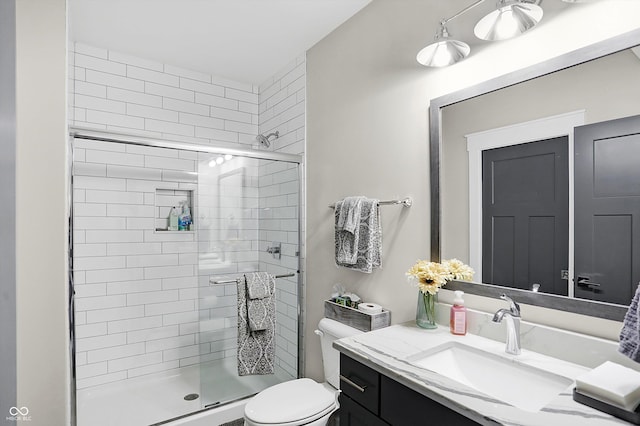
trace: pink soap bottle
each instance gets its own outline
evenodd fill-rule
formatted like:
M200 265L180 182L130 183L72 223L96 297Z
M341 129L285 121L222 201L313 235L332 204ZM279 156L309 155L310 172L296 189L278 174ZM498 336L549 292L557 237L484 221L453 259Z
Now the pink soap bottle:
M464 305L464 301L462 297L464 292L459 290L454 292L454 303L450 311L450 330L452 334L459 335L465 335L467 330L467 310Z

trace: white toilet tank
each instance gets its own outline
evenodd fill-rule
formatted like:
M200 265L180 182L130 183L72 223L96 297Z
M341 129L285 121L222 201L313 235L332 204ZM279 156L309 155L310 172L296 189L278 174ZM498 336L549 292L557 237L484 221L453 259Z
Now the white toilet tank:
M331 346L335 340L363 333L364 332L334 320L328 318L324 318L320 320L318 327L320 330L315 332L321 336L321 344L323 363L325 376L325 380L335 388L339 389L339 352Z

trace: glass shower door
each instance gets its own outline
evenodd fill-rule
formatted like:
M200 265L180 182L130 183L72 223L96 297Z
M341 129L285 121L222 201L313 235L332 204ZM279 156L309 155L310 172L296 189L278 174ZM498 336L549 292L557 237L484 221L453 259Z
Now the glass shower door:
M298 377L298 297L300 176L298 163L200 152L198 166L197 210L194 217L198 224L199 326L201 402L203 407L215 406L254 394L272 385ZM243 279L244 274L258 271L277 275L275 297L275 327L262 333L241 351L237 349L245 343L249 333L242 332L243 322L238 320L239 304L237 279ZM261 374L241 375L238 368L238 357L254 350L267 351L261 362L267 361L267 367L259 369Z

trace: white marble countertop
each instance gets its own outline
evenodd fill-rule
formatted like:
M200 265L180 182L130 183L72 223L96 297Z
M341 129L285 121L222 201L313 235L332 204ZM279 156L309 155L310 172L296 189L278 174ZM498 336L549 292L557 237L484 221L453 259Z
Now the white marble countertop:
M598 426L630 424L622 420L574 401L572 396L573 384L537 412L526 411L495 399L449 378L426 369L412 365L406 360L410 356L449 342L459 342L500 356L516 358L517 362L533 366L568 378L573 380L591 368L544 355L525 349L517 356L504 354L504 343L468 333L464 336L451 335L448 327L439 326L436 330L425 330L417 327L413 321L338 340L334 343L334 347L346 355L360 362L447 407L468 417L481 424L492 425L545 426L556 425Z

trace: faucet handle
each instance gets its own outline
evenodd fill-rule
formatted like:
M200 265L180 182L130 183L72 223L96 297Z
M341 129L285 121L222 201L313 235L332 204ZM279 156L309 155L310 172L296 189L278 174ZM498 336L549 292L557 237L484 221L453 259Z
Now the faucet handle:
M500 296L500 299L507 301L510 305L510 310L512 314L516 316L520 316L520 308L519 304L515 302L515 301L504 293Z

